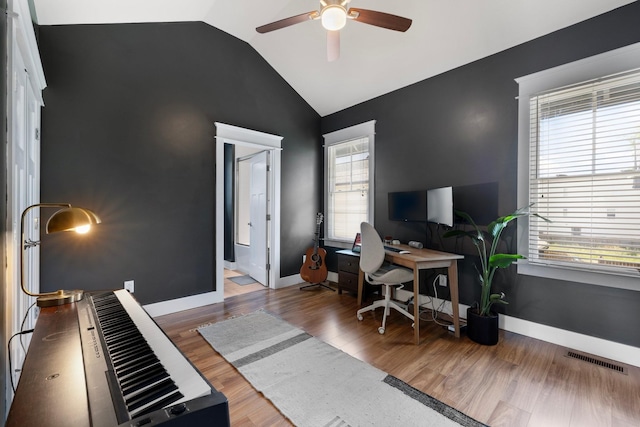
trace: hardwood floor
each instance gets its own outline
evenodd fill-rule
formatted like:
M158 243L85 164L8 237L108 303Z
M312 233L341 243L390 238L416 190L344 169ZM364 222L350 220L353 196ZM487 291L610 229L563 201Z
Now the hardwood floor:
M321 289L301 290L296 286L276 290L264 289L227 298L225 302L156 318L159 325L211 383L229 399L232 426L284 426L292 425L196 332L196 327L262 309L274 314L332 345L402 380L476 419L489 425L515 427L523 426L628 427L640 425L640 368L625 365L627 374L565 356L565 348L502 330L499 344L491 347L477 345L464 336L458 340L444 328L431 322L421 322L422 344L414 346L411 322L400 314L392 312L384 336L377 333L383 310L367 313L361 322L356 319L357 304L354 296Z
M262 284L257 282L245 285L240 285L233 282L230 278L237 276L242 276L244 273L236 271L225 269L224 272L224 297L225 299L236 295L240 295L256 291L266 290L267 288Z

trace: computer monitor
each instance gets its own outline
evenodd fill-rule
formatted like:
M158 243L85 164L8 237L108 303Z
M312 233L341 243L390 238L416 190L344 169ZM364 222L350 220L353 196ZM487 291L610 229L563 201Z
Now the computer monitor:
M361 251L362 242L361 237L361 233L357 232L354 241L352 245L352 252L360 253Z
M453 191L454 195L454 210L467 213L474 221L478 225L488 225L498 217L498 211L499 189L498 182L490 182L479 184L454 187ZM456 217L455 222L462 223L466 222L460 217Z
M392 192L388 193L388 212L389 220L393 221L416 222L426 222L427 218L427 202L426 191L422 190L420 191Z
M453 196L453 191L452 187L442 187L444 188L439 188L427 190L427 221L429 222L446 225L452 228L454 221Z

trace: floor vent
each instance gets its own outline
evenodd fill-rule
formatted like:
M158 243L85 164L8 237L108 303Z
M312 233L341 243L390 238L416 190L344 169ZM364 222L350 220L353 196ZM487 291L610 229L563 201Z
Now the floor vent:
M624 366L619 365L600 359L594 357L589 355L583 354L570 350L568 350L565 356L568 357L581 360L596 365L613 370L626 375L627 374L626 369Z

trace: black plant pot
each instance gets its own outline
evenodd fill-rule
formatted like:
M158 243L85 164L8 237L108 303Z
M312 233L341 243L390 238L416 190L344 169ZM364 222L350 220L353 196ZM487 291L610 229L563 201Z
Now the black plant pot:
M480 316L477 309L469 307L467 310L467 336L474 342L484 345L497 345L499 334L498 321L498 314L492 313L488 316Z

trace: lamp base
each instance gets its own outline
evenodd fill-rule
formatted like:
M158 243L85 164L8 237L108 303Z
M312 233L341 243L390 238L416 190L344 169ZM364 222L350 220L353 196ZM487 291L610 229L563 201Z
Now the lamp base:
M39 296L37 299L37 307L47 307L58 306L79 301L82 300L84 294L82 290L58 290L57 292L46 295Z

